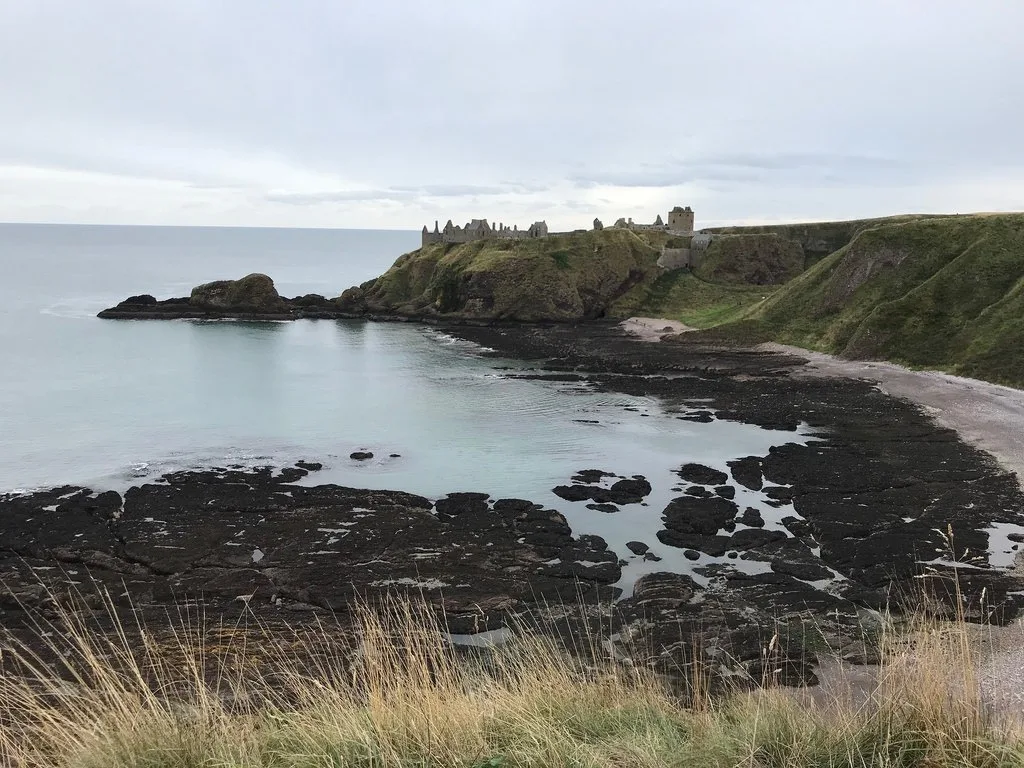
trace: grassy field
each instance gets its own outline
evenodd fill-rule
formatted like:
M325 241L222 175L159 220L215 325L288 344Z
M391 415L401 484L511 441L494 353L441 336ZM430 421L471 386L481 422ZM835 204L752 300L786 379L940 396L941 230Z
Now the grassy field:
M584 639L582 655L569 656L548 638L519 631L507 645L469 655L450 648L433 613L414 604L395 602L376 610L361 611L355 655L327 631L236 645L212 642L199 624L184 625L169 648L145 634L136 641L133 629L100 633L68 611L47 628L52 653L36 654L17 642L5 648L0 685L0 764L14 768L266 768L456 766L479 768L638 766L797 768L803 766L907 768L1024 766L1024 744L1017 726L999 720L982 704L976 658L963 623L940 625L923 619L882 645L882 663L862 702L841 693L819 702L788 689L740 690L717 700L704 695L699 667L692 670L692 696L684 705L655 674L626 662L609 660L598 638ZM771 642L764 650L766 679L773 663Z

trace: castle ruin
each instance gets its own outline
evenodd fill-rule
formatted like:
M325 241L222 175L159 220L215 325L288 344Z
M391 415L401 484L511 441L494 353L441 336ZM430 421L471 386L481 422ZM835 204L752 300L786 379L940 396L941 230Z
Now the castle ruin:
M436 220L432 233L425 225L421 231L422 246L439 243L465 243L489 238L502 239L531 239L545 237L549 235L548 226L545 221L536 222L526 229L520 230L518 226L508 227L502 223L492 227L486 219L473 219L463 227L455 226L449 218L444 228L440 229Z
M674 234L685 235L692 234L694 230L694 212L690 206L682 207L676 206L668 214L668 224L663 219L659 213L652 224L642 224L634 222L632 218L620 218L615 222L614 227L628 229L635 231L665 231Z
M490 238L515 240L541 238L549 236L549 229L545 221L536 222L526 229L520 229L516 226L509 227L501 223L492 227L486 219L473 219L463 227L457 226L449 219L444 228L440 228L437 221L432 232L425 225L421 231L422 246L434 244L466 243ZM690 206L683 207L675 206L668 214L667 224L659 213L652 224L635 224L632 219L619 218L613 226L637 231L663 231L678 235L691 235L694 231L694 212ZM599 219L594 219L594 229L604 229Z

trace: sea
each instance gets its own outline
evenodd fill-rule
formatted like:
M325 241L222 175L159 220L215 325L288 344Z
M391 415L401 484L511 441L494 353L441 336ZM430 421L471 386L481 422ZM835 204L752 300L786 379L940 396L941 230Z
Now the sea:
M131 295L186 296L195 284L258 272L270 274L282 296L316 293L331 297L384 271L401 254L418 247L419 232L395 231L0 224L0 494L71 484L122 491L171 471L216 466L285 466L303 458L325 466L301 482L405 490L436 498L453 491L483 491L494 497L526 498L564 512L576 533L595 533L629 563L620 586L629 591L637 577L653 570L687 570L716 559L704 555L694 564L657 540L662 510L680 483L672 470L691 460L728 472L727 461L747 455L764 455L772 446L812 439L811 430L779 431L717 419L707 424L681 420L655 399L595 391L585 385L514 378L528 364L494 357L487 350L417 324L311 320L284 322L99 320L95 313ZM559 499L551 490L585 467L648 477L655 489L645 503L607 514ZM737 486L737 504L759 508L771 529L794 510L770 506L764 494ZM659 563L632 557L623 544L640 539L665 560ZM353 451L373 452L371 461L351 460ZM737 567L758 569L767 564L744 563Z

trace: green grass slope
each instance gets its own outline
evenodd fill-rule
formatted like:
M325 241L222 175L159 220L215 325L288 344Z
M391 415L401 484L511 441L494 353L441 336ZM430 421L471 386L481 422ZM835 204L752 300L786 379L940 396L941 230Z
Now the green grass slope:
M608 229L604 230L564 234L536 240L487 240L455 245L431 245L401 256L385 274L370 282L345 292L339 300L343 308L372 313L390 313L415 317L442 317L522 321L587 319L605 316L611 304L639 285L652 282L660 271L656 264L660 249L627 230Z
M744 285L712 282L701 278L687 270L674 270L660 275L651 283L639 286L614 304L608 314L615 317L645 316L677 320L691 327L703 329L740 319L754 306L774 293L779 286Z
M908 222L930 217L924 214L908 214L881 218L840 221L812 222L775 225L740 226L711 228L706 231L715 233L743 235L768 234L799 243L803 250L805 257L804 268L808 268L853 240L860 232L884 224Z
M1019 386L1024 384L1024 214L994 214L917 219L880 224L862 231L848 244L776 292L749 314L772 339L855 358L887 359L914 366L934 368Z

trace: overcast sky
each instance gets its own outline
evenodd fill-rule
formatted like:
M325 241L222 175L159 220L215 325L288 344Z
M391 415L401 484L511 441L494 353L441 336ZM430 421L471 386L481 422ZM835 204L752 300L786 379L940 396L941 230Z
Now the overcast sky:
M649 221L675 204L692 205L701 224L843 218L901 213L1024 209L1024 3L1019 0L686 0L613 2L595 0L0 0L0 221L418 228L427 221L484 217L523 225L543 217L556 229L588 226L595 216Z

